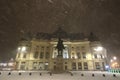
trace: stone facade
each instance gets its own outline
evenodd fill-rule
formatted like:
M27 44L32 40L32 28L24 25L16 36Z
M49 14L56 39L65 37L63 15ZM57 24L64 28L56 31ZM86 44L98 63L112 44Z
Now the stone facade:
M105 70L105 66L107 63L106 58L107 60L107 55L106 50L101 44L99 40L95 36L94 37L92 32L89 36L84 36L84 35L80 33L81 34L75 33L67 33L63 30L61 29L59 29L57 30L51 34L46 33L32 34L32 37L22 39L19 43L18 47L18 51L16 55L16 69L21 70L46 70L53 71L58 68L56 68L58 60L62 60L61 66L62 64L62 68L64 71L79 70ZM63 50L63 54L62 59L58 59L57 57L58 53L56 47L58 41L58 37L60 37L62 38L65 49Z

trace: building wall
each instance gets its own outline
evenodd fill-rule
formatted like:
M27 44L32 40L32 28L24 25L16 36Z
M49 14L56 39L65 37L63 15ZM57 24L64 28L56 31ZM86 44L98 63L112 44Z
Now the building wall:
M57 44L57 40L35 40L35 39L33 40L28 42L22 41L24 42L20 42L20 47L19 45L17 56L16 54L16 59L17 69L19 70L23 69L24 70L54 70L56 65L57 54L57 49L55 48ZM63 42L64 46L65 46L65 50L63 52L64 55L63 60L63 69L66 70L104 70L104 67L106 63L106 58L107 58L106 54L106 50L104 49L100 52L95 52L94 49L95 47L100 45L101 47L100 43L92 43L86 40L84 41L71 41L67 40ZM96 58L94 54L99 54L97 55L98 57ZM103 57L98 56L100 53Z

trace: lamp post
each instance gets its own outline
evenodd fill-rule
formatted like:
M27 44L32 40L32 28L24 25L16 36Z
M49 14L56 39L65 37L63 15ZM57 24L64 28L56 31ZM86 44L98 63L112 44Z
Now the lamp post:
M117 57L115 55L114 58L113 56L111 60L110 58L110 64L111 68L118 68L119 66L118 62L117 61Z

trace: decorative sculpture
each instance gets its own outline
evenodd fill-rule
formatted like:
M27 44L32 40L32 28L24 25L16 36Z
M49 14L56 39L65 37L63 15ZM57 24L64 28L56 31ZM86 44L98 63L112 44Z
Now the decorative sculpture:
M58 40L58 42L56 47L58 50L58 57L62 56L61 57L63 56L63 49L65 49L64 45L63 44L63 39L62 41L60 37Z

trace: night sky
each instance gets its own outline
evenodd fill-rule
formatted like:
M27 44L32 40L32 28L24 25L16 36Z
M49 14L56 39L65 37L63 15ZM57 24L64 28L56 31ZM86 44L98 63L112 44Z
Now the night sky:
M111 54L120 57L120 0L0 0L0 61L6 61L13 57L14 58L16 54L17 46L19 40L23 32L46 32L51 33L57 29L58 27L62 27L65 31L70 32L82 32L88 35L91 31L92 32L97 35L100 39L102 43L108 50L108 54Z

